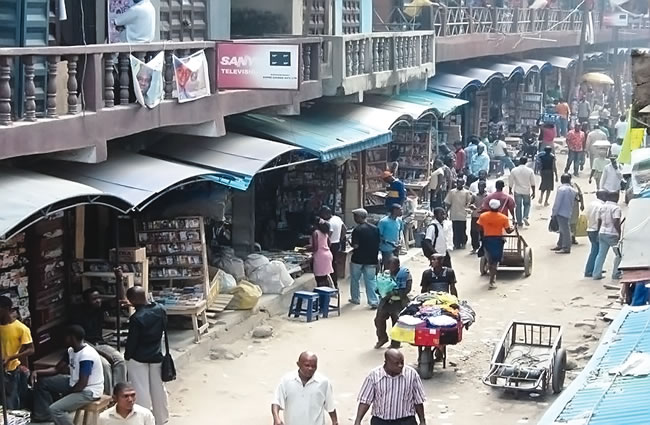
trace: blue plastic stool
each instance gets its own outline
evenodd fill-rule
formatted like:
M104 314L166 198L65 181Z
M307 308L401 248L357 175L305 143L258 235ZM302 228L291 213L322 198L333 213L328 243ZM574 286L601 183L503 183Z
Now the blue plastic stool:
M296 319L302 315L306 317L307 322L318 319L319 305L319 294L314 292L304 291L296 291L293 295L289 310L288 317L291 317L292 313ZM306 308L303 308L303 301L306 301Z
M340 301L339 290L334 288L328 287L315 287L314 292L318 294L320 298L319 297L320 312L324 318L328 318L329 312L332 311L336 311L339 317L341 313L340 308ZM330 304L332 296L336 296L337 302L335 306Z

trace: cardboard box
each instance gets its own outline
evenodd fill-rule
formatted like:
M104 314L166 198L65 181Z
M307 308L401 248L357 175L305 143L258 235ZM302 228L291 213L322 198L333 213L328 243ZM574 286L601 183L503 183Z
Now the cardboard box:
M118 261L121 263L135 263L139 262L142 263L146 262L146 248L123 247L118 249ZM114 261L115 249L111 249L109 257L111 262Z

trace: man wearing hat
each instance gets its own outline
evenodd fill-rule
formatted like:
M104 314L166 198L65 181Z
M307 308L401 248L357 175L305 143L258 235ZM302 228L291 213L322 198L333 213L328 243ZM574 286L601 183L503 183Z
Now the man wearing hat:
M402 207L406 198L406 191L404 183L398 179L394 177L393 173L389 171L384 171L382 175L384 182L388 184L387 192L387 196L385 201L385 205L389 210L393 205L397 204Z
M499 211L501 207L501 202L497 199L491 199L488 204L490 211L483 212L479 217L477 224L482 228L482 242L484 253L488 262L488 273L490 278L489 285L489 289L496 289L495 282L498 265L502 259L504 244L505 242L503 236L504 231L511 234L513 229L507 216Z
M376 271L380 240L380 236L378 228L366 221L368 213L364 208L359 208L352 211L354 220L357 225L352 232L351 241L353 249L350 265L350 297L349 302L353 304L360 304L360 294L359 285L361 276L363 276L367 301L371 309L376 309L379 301L376 292Z

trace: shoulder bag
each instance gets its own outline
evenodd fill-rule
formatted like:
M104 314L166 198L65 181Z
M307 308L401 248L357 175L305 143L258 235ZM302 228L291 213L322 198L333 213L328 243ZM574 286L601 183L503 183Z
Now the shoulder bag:
M172 357L170 352L167 331L166 326L164 330L164 334L165 348L166 352L163 358L161 368L161 378L163 382L169 382L175 380L177 376L175 365Z

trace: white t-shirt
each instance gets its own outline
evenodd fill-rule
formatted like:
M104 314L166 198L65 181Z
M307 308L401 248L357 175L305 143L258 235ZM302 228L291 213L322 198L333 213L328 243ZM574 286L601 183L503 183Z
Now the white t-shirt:
M150 0L141 0L141 2L133 5L125 12L114 16L114 21L116 25L125 27L126 42L150 42L155 39L156 10Z
M628 125L627 121L618 121L615 125L615 127L616 137L622 139L624 138L627 131Z
M497 140L492 146L493 153L494 157L501 157L506 155L507 147L507 146L506 142L502 140Z
M331 215L333 216L328 220L330 227L331 234L330 235L330 243L340 243L342 228L344 224L341 218L335 215Z
M604 202L599 199L596 199L590 203L587 208L586 214L588 223L587 231L598 231L598 221L600 212L600 208L604 205Z
M496 180L486 180L486 193L491 194L489 193L494 193L496 190L495 186ZM469 188L470 192L474 194L478 194L478 184L479 180L477 180L470 184Z
M92 361L92 368L89 376L88 383L84 390L92 391L93 397L98 398L103 394L104 388L104 381L103 368L100 356L94 348L89 345L86 345L76 353L72 348L68 348L70 375L69 385L72 387L79 381L80 363L84 361Z
M317 372L314 375L304 386L296 370L284 376L281 380L276 390L272 403L279 406L281 408L285 425L326 425L326 414L335 410L332 387L328 379Z
M619 192L621 189L622 174L619 166L615 170L611 162L605 166L605 167L601 176L600 185L601 189L611 192Z
M434 250L438 253L447 253L447 245L445 231L444 226L435 219L427 228L425 234L425 239L431 240ZM437 229L437 239L436 236L436 227Z
M513 190L514 194L530 195L533 187L536 185L534 171L525 165L519 165L511 171L509 178L509 185Z
M616 229L614 225L614 219L621 219L622 215L621 208L615 203L610 201L606 201L601 207L599 211L599 217L601 221L601 226L599 232L602 234L615 235L619 236L619 233Z
M155 425L155 418L150 410L139 405L135 404L130 414L125 418L124 418L116 412L116 406L111 407L100 414L99 419L99 425Z

